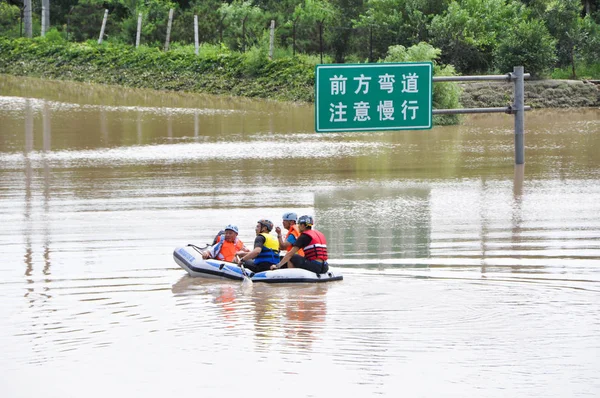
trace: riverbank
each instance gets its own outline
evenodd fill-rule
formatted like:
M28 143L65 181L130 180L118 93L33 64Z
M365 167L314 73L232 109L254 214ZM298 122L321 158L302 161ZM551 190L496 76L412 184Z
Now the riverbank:
M534 80L525 82L525 104L535 108L558 108L581 107L600 107L600 85L589 82L574 80ZM513 84L498 82L474 82L461 84L462 89L461 102L465 108L482 107L498 107L505 106L512 102Z
M10 39L0 38L0 73L41 78L118 85L128 87L262 98L286 101L314 102L314 65L300 58L284 58L270 61L260 52L242 54L228 51L221 48L207 47L198 57L187 47L164 53L157 49L145 47L135 48L123 45L55 42L44 40ZM600 106L600 86L587 82L567 80L542 80L538 81L526 81L525 102L534 108L590 107ZM465 108L506 106L511 101L513 86L507 83L493 82L461 83L462 90L461 101Z

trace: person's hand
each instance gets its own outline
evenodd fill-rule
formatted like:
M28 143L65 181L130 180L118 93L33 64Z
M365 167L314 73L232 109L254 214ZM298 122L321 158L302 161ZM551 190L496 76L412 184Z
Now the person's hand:
M281 234L281 229L279 226L275 228L275 230L278 236L279 235Z
M281 265L279 264L274 264L273 265L272 264L270 268L271 270L275 270L279 268L280 268Z
M202 251L201 254L202 252L202 257L203 259L207 259L209 258L209 254L208 251Z

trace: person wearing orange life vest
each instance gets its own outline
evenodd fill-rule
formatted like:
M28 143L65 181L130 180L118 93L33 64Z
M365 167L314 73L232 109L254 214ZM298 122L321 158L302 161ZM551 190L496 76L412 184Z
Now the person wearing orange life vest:
M257 222L255 232L256 230L256 236L253 250L247 253L239 253L244 255L239 258L238 264L242 264L253 272L261 272L269 270L271 265L279 263L279 243L276 238L272 235L270 233L273 228L273 224L270 220L262 219Z
M292 212L288 212L283 214L282 219L283 226L288 232L284 239L282 239L281 227L276 227L275 231L276 231L279 243L280 250L285 250L289 251L300 235L300 232L296 224L297 220L297 214ZM304 257L304 253L301 248L297 253L298 254Z
M328 255L326 237L319 231L311 229L314 223L312 216L304 215L298 219L298 224L301 234L292 247L282 259L278 263L273 265L270 269L280 269L286 262L289 268L301 268L319 274L327 272L329 268L327 263ZM304 257L297 254L300 249L304 249Z
M224 232L215 238L216 244L206 250L202 251L202 256L204 259L213 258L219 260L230 262L234 262L235 255L241 251L247 251L242 241L237 238L238 232L238 227L230 224L225 227Z

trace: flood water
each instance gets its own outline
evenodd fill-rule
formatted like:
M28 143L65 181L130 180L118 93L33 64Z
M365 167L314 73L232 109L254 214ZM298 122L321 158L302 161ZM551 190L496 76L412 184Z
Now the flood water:
M209 396L246 397L416 396L423 397L600 397L600 109L540 110L526 113L525 168L514 167L513 118L502 114L467 116L461 126L436 127L429 131L315 134L312 106L253 100L158 92L0 76L0 395L4 397ZM172 259L176 245L208 243L222 226L233 222L240 227L240 238L251 246L257 219L268 218L280 226L282 213L314 214L317 228L327 235L332 266L344 273L345 280L328 284L268 285L255 283L251 290L243 290L238 282L190 278Z

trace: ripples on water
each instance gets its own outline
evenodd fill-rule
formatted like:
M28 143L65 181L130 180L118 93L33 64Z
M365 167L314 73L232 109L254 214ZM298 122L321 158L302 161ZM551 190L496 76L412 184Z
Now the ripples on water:
M600 116L597 110L528 113L525 173L513 167L511 119L505 116L469 117L463 126L421 132L312 135L312 111L304 106L137 91L0 77L0 315L6 320L0 332L3 396L68 396L221 394L306 397L338 395L481 396L597 396L599 392L600 276ZM345 281L324 285L269 286L255 283L250 291L242 289L240 283L189 278L171 259L172 249L182 243L206 243L229 221L239 224L243 242L252 243L255 220L268 217L279 224L282 212L315 213L318 227L328 236L333 266L343 269ZM56 94L62 85L69 98Z

